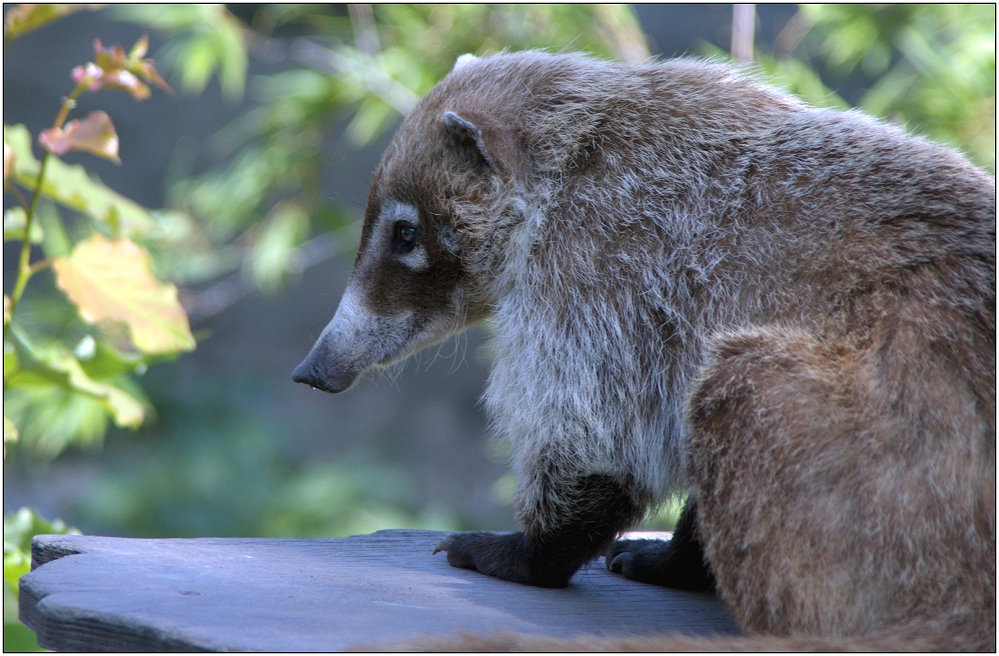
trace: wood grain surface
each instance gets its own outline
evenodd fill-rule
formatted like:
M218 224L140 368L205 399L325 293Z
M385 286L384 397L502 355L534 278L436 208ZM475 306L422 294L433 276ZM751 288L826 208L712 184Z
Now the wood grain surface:
M643 635L672 632L694 635L739 633L733 618L722 602L712 594L671 590L630 581L609 573L599 560L577 573L569 588L553 590L529 587L450 567L444 553L430 554L445 532L394 530L339 539L143 539L59 535L37 536L33 543L33 570L21 579L20 616L38 634L39 644L49 649L71 651L336 651L423 635L453 635L460 631L485 633L502 630L555 636L598 635Z

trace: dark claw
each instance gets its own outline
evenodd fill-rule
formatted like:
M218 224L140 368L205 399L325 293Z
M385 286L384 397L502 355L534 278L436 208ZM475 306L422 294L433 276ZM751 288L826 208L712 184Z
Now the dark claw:
M448 536L439 542L434 549L433 554L437 554L437 553L442 551L447 552L450 548L452 544L452 536Z
M610 572L622 575L631 580L668 587L692 590L710 590L714 584L713 577L705 563L698 543L689 541L677 540L675 536L672 541L650 540L620 540L609 548L605 561Z
M633 562L634 558L633 553L625 551L617 554L613 559L609 555L607 558L609 571L620 574Z

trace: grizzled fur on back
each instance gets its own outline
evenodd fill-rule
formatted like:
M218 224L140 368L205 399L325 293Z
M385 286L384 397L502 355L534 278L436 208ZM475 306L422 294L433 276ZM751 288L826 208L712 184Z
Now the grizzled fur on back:
M689 489L698 504L697 530L719 589L747 630L774 634L859 635L918 617L982 616L984 641L995 641L995 181L960 155L856 112L813 109L729 66L686 60L626 66L577 56L529 52L464 61L408 115L375 174L347 311L363 307L381 320L406 313L414 338L379 361L390 361L489 316L496 327L486 402L495 429L513 443L518 513L527 540L547 544L555 534L594 535L589 558L658 499ZM417 214L421 251L404 262L373 265L379 228L399 212ZM624 496L600 520L584 517L586 508L618 493ZM335 349L319 340L316 359ZM481 571L506 576L502 569L472 564Z

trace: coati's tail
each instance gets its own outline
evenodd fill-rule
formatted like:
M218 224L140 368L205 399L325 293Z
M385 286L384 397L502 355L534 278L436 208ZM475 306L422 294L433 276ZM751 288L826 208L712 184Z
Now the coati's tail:
M610 637L582 636L570 639L507 632L480 635L460 631L455 637L421 637L406 641L359 647L358 651L481 652L807 652L996 652L995 617L962 616L914 623L907 626L882 630L859 636L838 637L818 636L759 636L739 637L731 636L697 637L676 634L636 637Z

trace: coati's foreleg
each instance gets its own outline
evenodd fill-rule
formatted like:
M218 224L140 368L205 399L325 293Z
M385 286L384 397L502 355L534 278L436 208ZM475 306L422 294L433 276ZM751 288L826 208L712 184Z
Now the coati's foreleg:
M609 570L641 582L675 588L703 591L714 588L714 579L704 558L703 549L696 530L696 503L691 497L686 503L670 540L629 539L616 541L607 551L606 563Z
M544 498L534 507L521 509L520 517L526 531L508 534L478 532L453 534L441 542L435 551L447 551L448 561L452 566L476 570L482 573L517 582L545 587L564 587L580 566L602 553L618 534L641 516L645 506L633 497L628 481L619 481L607 475L587 475L572 481L552 482L560 488L551 492L558 495L558 502L554 504L552 497Z

